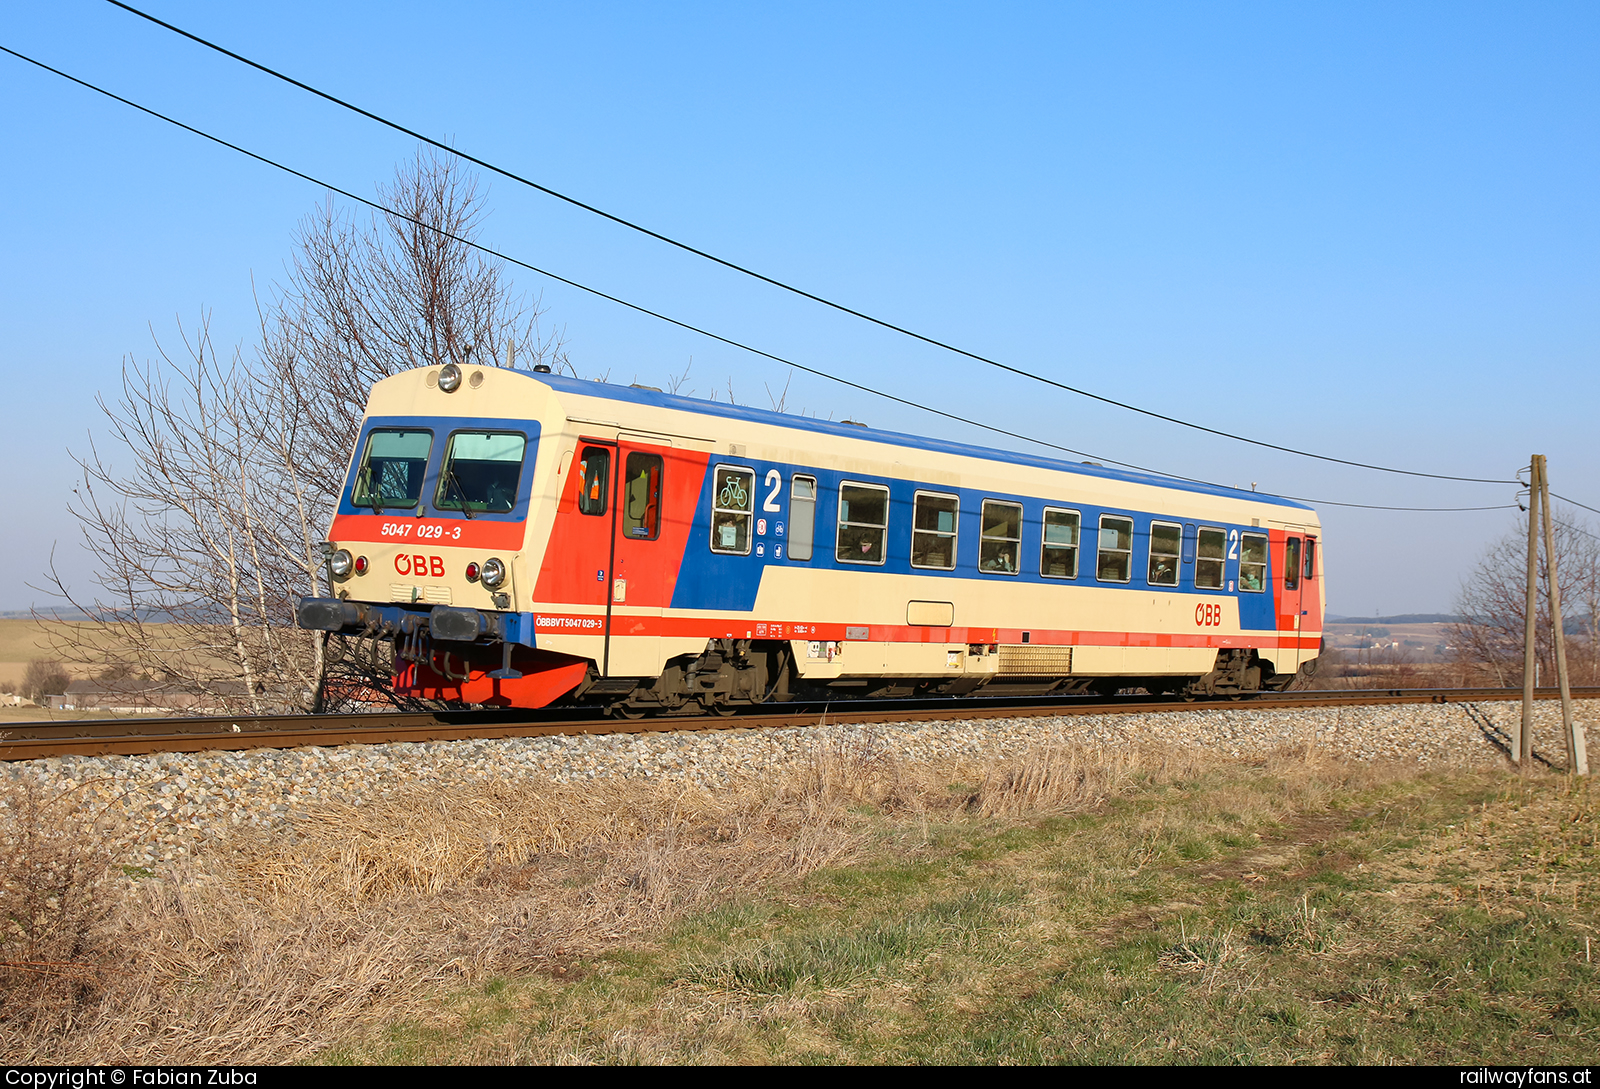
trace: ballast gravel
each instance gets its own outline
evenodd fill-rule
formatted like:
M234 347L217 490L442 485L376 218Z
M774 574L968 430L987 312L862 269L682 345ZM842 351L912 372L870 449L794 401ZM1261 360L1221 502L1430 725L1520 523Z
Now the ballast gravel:
M207 840L242 826L271 826L328 801L357 805L415 785L533 778L572 783L609 777L642 777L714 787L734 777L773 771L806 758L816 745L871 745L907 761L1018 756L1033 747L1058 743L1118 746L1157 743L1203 748L1225 757L1256 757L1283 746L1311 743L1330 756L1356 760L1396 759L1426 765L1503 765L1508 734L1520 718L1519 702L1265 710L1213 707L1165 713L976 719L635 734L590 735L122 756L53 758L0 765L0 780L35 781L49 794L76 792L70 803L83 815L103 815L124 831L116 846L126 864L147 866L180 858ZM1565 767L1558 702L1538 703L1534 752L1542 763ZM1575 713L1593 735L1595 714L1589 701L1578 701Z

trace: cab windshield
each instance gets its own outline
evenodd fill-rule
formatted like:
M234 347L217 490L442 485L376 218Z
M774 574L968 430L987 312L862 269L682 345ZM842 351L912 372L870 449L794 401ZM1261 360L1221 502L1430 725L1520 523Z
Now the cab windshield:
M457 432L451 436L444 458L434 505L438 509L460 510L470 516L473 512L509 513L515 504L526 445L526 437L519 433L485 432Z
M352 503L359 507L408 509L416 507L419 503L433 436L431 431L416 429L380 428L370 433L352 494Z

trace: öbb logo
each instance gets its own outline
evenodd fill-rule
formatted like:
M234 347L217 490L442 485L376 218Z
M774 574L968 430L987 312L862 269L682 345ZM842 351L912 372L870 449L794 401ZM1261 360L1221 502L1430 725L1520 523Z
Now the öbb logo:
M436 578L442 578L445 574L445 568L441 557L433 556L398 554L393 563L398 574L420 577L430 576Z
M1198 626L1220 626L1222 622L1222 609L1220 604L1197 604L1195 610L1195 619Z

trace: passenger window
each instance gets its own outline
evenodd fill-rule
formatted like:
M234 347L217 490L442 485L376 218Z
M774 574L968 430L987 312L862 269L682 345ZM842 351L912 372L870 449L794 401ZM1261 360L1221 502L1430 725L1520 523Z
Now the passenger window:
M579 489L578 506L581 513L587 515L602 515L607 512L609 499L609 471L611 456L608 448L592 446L585 448L577 476Z
M1250 592L1263 592L1265 587L1268 557L1268 541L1267 536L1247 533L1241 535L1241 551L1239 577L1239 586L1241 591Z
M415 508L420 501L424 474L431 449L432 432L424 430L375 429L369 435L365 454L352 493L352 503L359 507L407 509Z
M516 433L478 433L458 432L450 437L442 464L434 505L439 510L453 509L465 512L508 513L514 506L526 444L526 436Z
M919 493L915 496L911 557L913 567L953 570L955 566L959 501L953 496Z
M1021 505L986 500L982 507L980 542L980 570L985 572L1019 574L1022 509Z
M816 477L796 477L789 481L789 560L811 560L811 542L816 534Z
M1299 584L1301 553L1301 537L1288 537L1286 543L1285 551L1284 584L1286 590L1293 590L1298 588Z
M1225 575L1226 533L1223 529L1201 527L1198 534L1198 552L1195 574L1195 585L1199 588L1219 589L1223 587Z
M1307 537L1305 541L1305 553L1304 576L1308 581L1313 578L1315 569L1316 538Z
M1081 517L1079 512L1046 508L1044 512L1044 523L1041 559L1041 574L1047 577L1073 579L1077 577Z
M1150 551L1148 563L1148 581L1150 585L1167 586L1176 586L1178 582L1178 572L1182 533L1180 525L1152 522L1150 534Z
M836 558L841 562L861 564L883 564L889 503L889 489L876 486L846 483L841 485L840 493Z
M625 462L625 481L623 487L623 534L630 538L655 540L659 535L661 514L660 510L663 460L660 456L630 451Z
M1133 528L1133 520L1115 516L1104 515L1100 518L1097 569L1097 579L1101 581L1128 582L1131 578L1131 559Z
M813 477L796 475L791 482L789 553L791 560L808 561L812 559L815 521L816 481Z
M750 553L751 529L755 475L753 470L740 468L719 466L715 469L711 543L712 551L744 555Z

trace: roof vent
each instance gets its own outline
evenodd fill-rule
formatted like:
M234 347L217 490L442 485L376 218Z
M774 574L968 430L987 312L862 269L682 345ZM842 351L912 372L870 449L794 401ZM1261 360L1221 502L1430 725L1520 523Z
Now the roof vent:
M848 419L844 419L839 421L842 424L856 427L865 428L870 426L865 423Z
M660 393L663 391L660 388L652 386L636 383L630 384L630 388L638 389Z
M541 363L533 365L533 373L546 374L552 373L549 365Z

